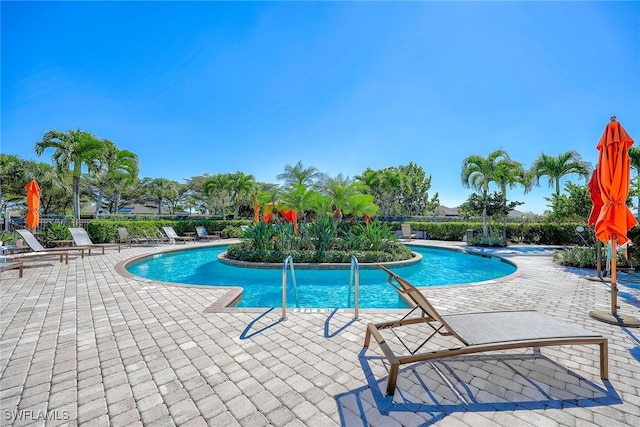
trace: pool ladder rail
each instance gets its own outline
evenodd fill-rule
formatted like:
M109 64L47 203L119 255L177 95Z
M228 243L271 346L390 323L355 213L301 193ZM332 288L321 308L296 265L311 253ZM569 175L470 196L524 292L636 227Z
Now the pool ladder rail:
M299 303L297 289L297 283L295 274L295 270L293 261L292 256L288 256L283 262L282 277L282 311L281 320L286 320L286 310L287 302L286 304L287 294L287 266L289 266L291 271L292 281L294 289L294 293L296 301L296 307L299 307Z
M291 269L291 274L296 302L296 307L299 307L299 302L297 288L297 284L294 265L292 257L288 256L283 262L282 273L282 311L281 320L286 320L287 294L287 268ZM359 265L356 257L352 255L350 266L350 275L348 299L348 306L351 302L352 287L354 290L354 319L358 319L359 313Z

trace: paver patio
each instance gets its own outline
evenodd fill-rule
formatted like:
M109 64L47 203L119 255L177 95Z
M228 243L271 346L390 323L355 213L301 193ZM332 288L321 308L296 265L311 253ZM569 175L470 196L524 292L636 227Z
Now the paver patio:
M351 310L288 310L288 319L280 322L280 309L244 309L206 310L226 293L226 289L164 285L119 274L114 267L125 259L168 249L164 246L137 247L84 258L72 256L68 265L54 261L27 262L21 279L16 269L0 273L0 398L2 425L226 426L475 426L636 426L640 424L640 331L597 322L588 316L589 310L609 308L609 288L603 283L587 280L585 272L552 264L549 256L506 255L519 269L509 277L474 285L426 288L425 293L442 313L532 308L575 323L609 337L609 381L599 379L597 346L554 347L542 349L542 355L523 350L460 357L412 365L402 368L394 398L384 396L388 366L374 342L366 352L362 346L367 322L398 319L406 310L362 310L356 321ZM640 317L640 289L620 276L620 312ZM459 243L428 241L430 245L455 246Z

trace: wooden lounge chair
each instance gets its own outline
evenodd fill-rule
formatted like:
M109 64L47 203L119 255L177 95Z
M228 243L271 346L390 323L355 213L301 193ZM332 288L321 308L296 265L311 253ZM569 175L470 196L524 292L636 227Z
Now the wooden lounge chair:
M169 239L173 244L177 241L181 241L185 243L185 245L187 241L193 241L195 244L195 236L179 236L172 227L162 227L162 228Z
M407 239L410 241L413 237L413 239L417 239L417 235L416 234L412 232L411 225L409 224L401 224L401 234L400 239Z
M120 243L106 243L94 244L87 233L83 228L69 228L75 245L79 247L85 247L90 249L95 248L102 248L102 254L104 254L106 248L117 248L120 253L122 244ZM91 254L91 252L88 253Z
M44 248L36 238L31 232L25 229L17 230L15 231L20 234L20 235L28 246L35 252L63 253L71 253L73 252L81 254L81 258L84 258L84 252L86 248L90 255L90 248L80 247L70 247L48 248Z
M220 240L221 236L219 232L215 232L211 234L209 234L204 226L196 226L195 228L198 239L203 240Z
M426 298L424 294L404 279L383 266L378 266L390 275L387 281L416 305L407 315L397 321L368 324L363 347L369 347L371 335L375 338L390 364L390 369L386 392L389 396L394 394L400 365L467 354L522 348L550 346L598 344L600 348L600 376L604 379L608 379L608 343L607 338L573 324L536 311L516 311L486 312L446 315L441 316ZM426 339L414 349L410 349L394 329L409 324L424 324L428 327ZM435 334L452 336L461 343L459 347L430 349L421 351ZM410 354L400 355L394 353L389 342L384 338L381 331L388 329ZM415 317L408 317L417 309L422 315Z

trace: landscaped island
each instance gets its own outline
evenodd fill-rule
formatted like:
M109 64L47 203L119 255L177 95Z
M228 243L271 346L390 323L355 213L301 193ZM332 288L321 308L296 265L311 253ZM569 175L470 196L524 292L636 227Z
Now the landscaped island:
M407 246L399 242L388 225L377 222L352 224L345 222L335 222L330 219L319 219L313 222L301 223L297 231L292 223L268 223L260 222L249 227L244 234L246 240L228 247L226 257L237 261L272 263L282 263L289 255L297 263L349 263L353 254L359 262L366 263L389 262L412 259L412 252Z

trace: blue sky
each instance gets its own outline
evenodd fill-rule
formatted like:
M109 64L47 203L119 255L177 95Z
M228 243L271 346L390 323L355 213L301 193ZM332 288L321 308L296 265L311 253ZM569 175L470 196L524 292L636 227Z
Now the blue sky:
M462 203L471 192L460 184L461 163L465 157L502 148L527 168L541 152L554 155L574 149L595 166L598 157L595 147L610 116L614 114L633 138L640 139L640 2L104 2L1 2L1 152L49 162L49 153L37 158L33 146L48 130L86 130L140 155L141 177L164 177L180 181L196 175L243 171L264 182L274 182L286 165L301 161L331 175L358 176L367 166L376 169L415 162L433 177L431 193L439 192L441 203L451 207ZM519 188L510 191L509 199L527 202L520 210L543 213L551 190L545 181L525 197Z

